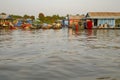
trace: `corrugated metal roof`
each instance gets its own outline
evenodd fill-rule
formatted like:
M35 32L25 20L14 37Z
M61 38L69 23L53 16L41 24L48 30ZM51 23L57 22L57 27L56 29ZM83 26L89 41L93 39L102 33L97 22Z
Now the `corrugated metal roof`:
M86 16L86 17L97 18L120 18L120 12L89 12Z
M69 19L81 19L85 17L86 16L81 15L79 16L75 15L71 15L70 14Z

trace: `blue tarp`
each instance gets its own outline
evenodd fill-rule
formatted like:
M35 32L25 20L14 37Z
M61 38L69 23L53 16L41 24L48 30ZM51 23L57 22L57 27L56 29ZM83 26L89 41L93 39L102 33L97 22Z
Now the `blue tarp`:
M29 19L25 21L28 22L26 23L32 24L32 20Z
M21 24L25 21L21 20L18 20L17 24L14 25L17 27L19 27L23 25ZM27 21L26 19L26 23L32 24L32 20L28 19Z
M20 27L22 25L22 21L20 20L19 19L17 24L15 24L16 27Z

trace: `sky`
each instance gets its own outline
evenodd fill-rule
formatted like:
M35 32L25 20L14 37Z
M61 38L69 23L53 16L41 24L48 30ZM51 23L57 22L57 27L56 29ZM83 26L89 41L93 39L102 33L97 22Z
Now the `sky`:
M59 14L61 16L66 16L68 14L74 15L79 14L86 14L88 12L120 12L120 0L0 0L0 13L5 12L3 13L12 14L19 15L23 16L24 14L33 15L37 17L38 17L39 12L40 13L44 13L46 17L47 16L50 16L54 14Z

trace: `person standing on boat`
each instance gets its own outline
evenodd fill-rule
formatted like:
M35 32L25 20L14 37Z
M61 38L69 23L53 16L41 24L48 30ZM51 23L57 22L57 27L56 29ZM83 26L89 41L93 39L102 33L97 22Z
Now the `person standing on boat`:
M75 32L78 33L79 31L79 26L78 22L75 22Z

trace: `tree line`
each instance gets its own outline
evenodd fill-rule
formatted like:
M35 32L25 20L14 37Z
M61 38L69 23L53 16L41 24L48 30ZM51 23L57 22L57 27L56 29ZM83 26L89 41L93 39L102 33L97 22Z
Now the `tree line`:
M41 22L42 23L53 23L59 21L57 20L61 20L65 18L64 16L60 16L57 14L56 16L55 14L51 16L46 16L42 13L39 13L38 18Z
M55 14L51 16L45 16L45 14L43 13L39 13L38 16L38 18L36 19L40 20L41 23L53 23L59 20L61 20L65 18L64 16L60 16L57 14ZM9 16L13 19L29 19L27 18L34 20L35 20L35 16L31 15L26 15L28 14L22 15L24 16L11 14ZM6 15L6 13L1 13L2 15Z

